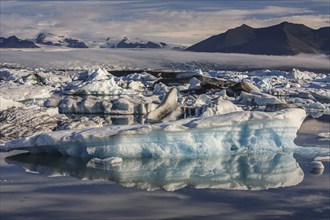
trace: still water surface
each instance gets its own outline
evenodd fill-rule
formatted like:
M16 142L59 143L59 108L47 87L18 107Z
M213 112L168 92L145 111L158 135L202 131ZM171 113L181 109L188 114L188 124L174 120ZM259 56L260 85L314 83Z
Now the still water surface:
M328 220L330 216L330 162L323 162L325 169L317 174L313 171L310 163L314 156L284 152L232 154L215 158L180 159L152 159L124 160L122 164L114 165L94 162L78 158L66 157L59 155L33 155L22 152L15 151L8 153L1 153L1 201L0 205L1 213L1 219L323 219ZM304 125L327 128L328 122L319 125L316 120L308 119ZM298 133L298 144L308 136L303 126ZM329 148L329 141L320 141L314 140L315 146ZM307 139L311 140L316 134L310 134ZM309 147L313 146L308 142Z

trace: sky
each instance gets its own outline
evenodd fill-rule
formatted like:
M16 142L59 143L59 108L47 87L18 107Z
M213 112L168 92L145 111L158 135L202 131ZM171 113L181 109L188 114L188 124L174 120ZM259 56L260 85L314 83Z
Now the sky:
M149 40L161 41L173 44L189 46L213 35L222 33L229 29L245 24L256 28L273 25L285 21L304 24L315 29L330 25L330 5L329 0L230 0L170 0L164 1L160 0L94 1L43 1L39 0L19 1L0 0L0 36L7 37L13 35L23 38L35 38L38 33L45 32L73 37L84 40L100 40L108 38L137 37Z

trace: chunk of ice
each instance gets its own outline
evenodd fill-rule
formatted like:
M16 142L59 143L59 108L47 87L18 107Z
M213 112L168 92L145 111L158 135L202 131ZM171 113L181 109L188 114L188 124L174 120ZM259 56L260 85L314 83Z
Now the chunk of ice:
M284 149L293 149L297 146L293 143L296 133L300 126L306 115L305 110L294 108L275 112L248 112L242 111L221 115L204 118L188 118L172 122L149 125L141 125L109 126L98 128L87 128L80 130L67 130L40 134L19 140L10 141L5 144L5 148L10 150L21 149L27 150L33 153L42 152L59 152L65 155L80 157L91 157L104 158L113 157L130 158L153 157L177 157L190 158L202 156L219 155L226 154L233 151L243 151L248 150L253 152L274 151L278 151Z

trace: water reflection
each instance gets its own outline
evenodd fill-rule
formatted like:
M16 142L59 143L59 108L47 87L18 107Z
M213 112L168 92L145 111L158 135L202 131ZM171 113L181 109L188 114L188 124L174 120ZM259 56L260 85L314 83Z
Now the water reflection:
M100 162L93 162L92 160L58 155L44 154L31 154L27 153L11 156L6 158L7 163L18 165L29 172L37 172L42 175L53 176L72 176L80 179L113 181L121 185L128 187L135 187L147 190L151 190L164 189L168 191L173 191L188 186L196 188L236 189L241 190L261 190L265 189L292 186L299 184L304 179L304 173L291 153L276 152L266 153L251 153L226 155L209 158L181 159L177 158L161 158L157 159L153 158L143 159L125 159L121 164L115 164Z

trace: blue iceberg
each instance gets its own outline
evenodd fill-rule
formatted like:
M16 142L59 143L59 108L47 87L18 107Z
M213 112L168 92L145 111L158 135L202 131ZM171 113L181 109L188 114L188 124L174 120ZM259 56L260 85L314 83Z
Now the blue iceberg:
M70 130L44 133L18 140L9 141L5 145L5 150L13 150L17 149L26 150L32 153L62 153L60 154L76 157L85 157L106 158L110 157L131 158L146 158L150 157L159 158L169 158L173 157L186 158L206 157L218 155L225 155L231 152L267 152L271 151L275 152L289 150L297 148L293 141L296 137L296 133L306 116L304 109L287 109L282 111L274 112L244 111L234 112L224 115L219 115L202 118L188 118L171 122L148 125L107 126L100 128L87 128L80 130Z

